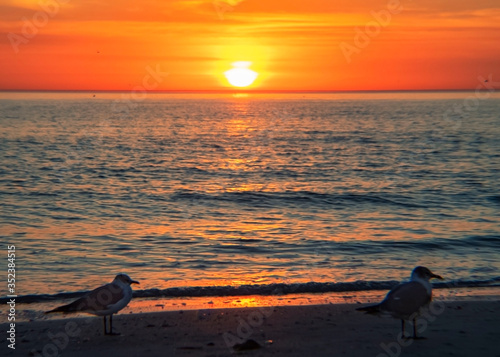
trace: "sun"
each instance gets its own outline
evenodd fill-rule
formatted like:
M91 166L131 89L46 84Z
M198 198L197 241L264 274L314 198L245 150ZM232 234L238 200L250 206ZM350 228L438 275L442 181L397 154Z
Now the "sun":
M254 82L258 75L258 73L248 68L252 63L248 61L239 61L231 64L233 68L223 73L230 84L236 87L242 87L240 88L246 87L250 85Z

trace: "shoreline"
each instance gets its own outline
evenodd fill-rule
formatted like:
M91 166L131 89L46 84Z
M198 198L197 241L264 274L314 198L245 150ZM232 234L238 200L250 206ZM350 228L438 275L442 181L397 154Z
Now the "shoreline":
M302 293L267 295L216 296L190 297L160 297L134 298L119 314L135 314L174 311L261 307L326 305L327 304L356 304L375 303L383 299L389 290L371 290L365 291L328 292L324 293ZM500 300L500 285L491 287L467 287L447 289L433 289L434 300L450 302L451 301L493 301ZM75 298L35 303L16 303L16 322L22 322L51 320L90 316L84 313L69 315L61 315L55 314L47 315L43 313L58 306L72 302ZM9 306L5 304L0 304L0 324L7 322L7 313Z
M395 319L374 317L355 310L360 304L329 304L294 306L277 306L230 308L211 308L162 312L120 313L113 318L113 330L121 332L121 336L102 336L102 318L92 316L42 320L16 323L16 350L11 350L4 344L5 356L89 356L98 357L119 356L228 356L241 353L248 356L381 356L441 356L445 355L462 356L498 356L496 341L500 338L500 299L480 301L435 301L417 324L420 334L426 338L422 340L401 340L400 335L400 321ZM253 339L260 347L244 352L238 352L233 345ZM407 334L411 333L411 324L407 323ZM0 324L0 328L6 329L8 324Z

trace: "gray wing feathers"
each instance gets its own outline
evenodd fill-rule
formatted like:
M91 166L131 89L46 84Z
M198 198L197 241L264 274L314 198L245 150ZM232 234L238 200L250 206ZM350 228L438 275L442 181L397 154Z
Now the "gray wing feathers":
M407 318L416 312L418 312L420 308L426 305L430 302L432 297L428 293L426 289L422 284L413 281L399 285L389 292L385 299L381 302L380 307L381 311L386 311L390 313L395 317L400 318Z
M67 305L61 306L53 310L49 311L49 313L56 312L61 312L66 313L82 311L99 311L108 309L108 307L115 304L119 301L124 298L125 295L122 289L117 285L110 283L95 289L79 299Z

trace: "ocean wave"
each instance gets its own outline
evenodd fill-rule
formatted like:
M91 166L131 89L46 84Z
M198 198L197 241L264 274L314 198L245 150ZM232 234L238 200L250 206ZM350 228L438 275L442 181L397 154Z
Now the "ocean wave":
M345 282L328 282L320 283L316 282L300 283L282 283L230 286L183 287L162 289L157 289L135 290L133 294L134 298L170 298L207 297L242 296L259 295L268 296L311 293L348 292L361 291L390 290L400 282L392 280L390 281L367 281ZM492 287L496 287L500 286L500 276L486 280L457 280L433 284L434 288L438 289ZM39 303L43 302L67 299L76 299L88 293L86 290L82 292L69 292L54 294L26 295L16 297L16 303ZM9 298L0 298L0 304L8 303Z
M357 194L349 193L343 194L321 193L309 191L291 191L269 192L254 191L210 193L187 190L181 190L173 193L171 197L173 201L196 201L200 202L207 201L233 202L234 203L258 206L302 205L327 206L346 206L354 204L367 204L380 205L403 206L409 208L420 208L424 207L416 203L409 197L403 196L385 197L375 194Z
M449 251L455 249L459 249L472 247L479 248L500 248L500 236L490 235L486 235L484 236L471 236L459 239L450 239L440 238L428 240L416 241L365 241L352 243L350 248L357 251L369 252L378 252L382 250L410 250L423 250L427 251L434 250L444 250Z

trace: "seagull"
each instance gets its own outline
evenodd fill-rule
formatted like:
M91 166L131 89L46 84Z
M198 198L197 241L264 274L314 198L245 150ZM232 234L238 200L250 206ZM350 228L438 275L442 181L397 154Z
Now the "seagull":
M139 282L132 280L127 274L119 273L111 283L104 285L93 290L74 302L63 306L58 307L50 311L45 314L59 312L64 313L83 312L99 316L103 316L104 320L104 335L118 335L119 333L112 333L112 314L116 313L124 308L130 301L132 297L132 293L131 284L139 284ZM109 332L107 331L106 316L109 316Z
M378 304L355 309L359 311L366 311L366 313L373 314L389 315L395 318L401 319L402 323L402 336L405 337L405 320L413 319L413 339L417 339L416 326L416 316L422 307L428 306L432 299L432 286L429 280L435 278L443 280L442 277L431 272L428 268L421 266L417 266L412 270L411 278L409 282L399 284L388 293L383 301Z

